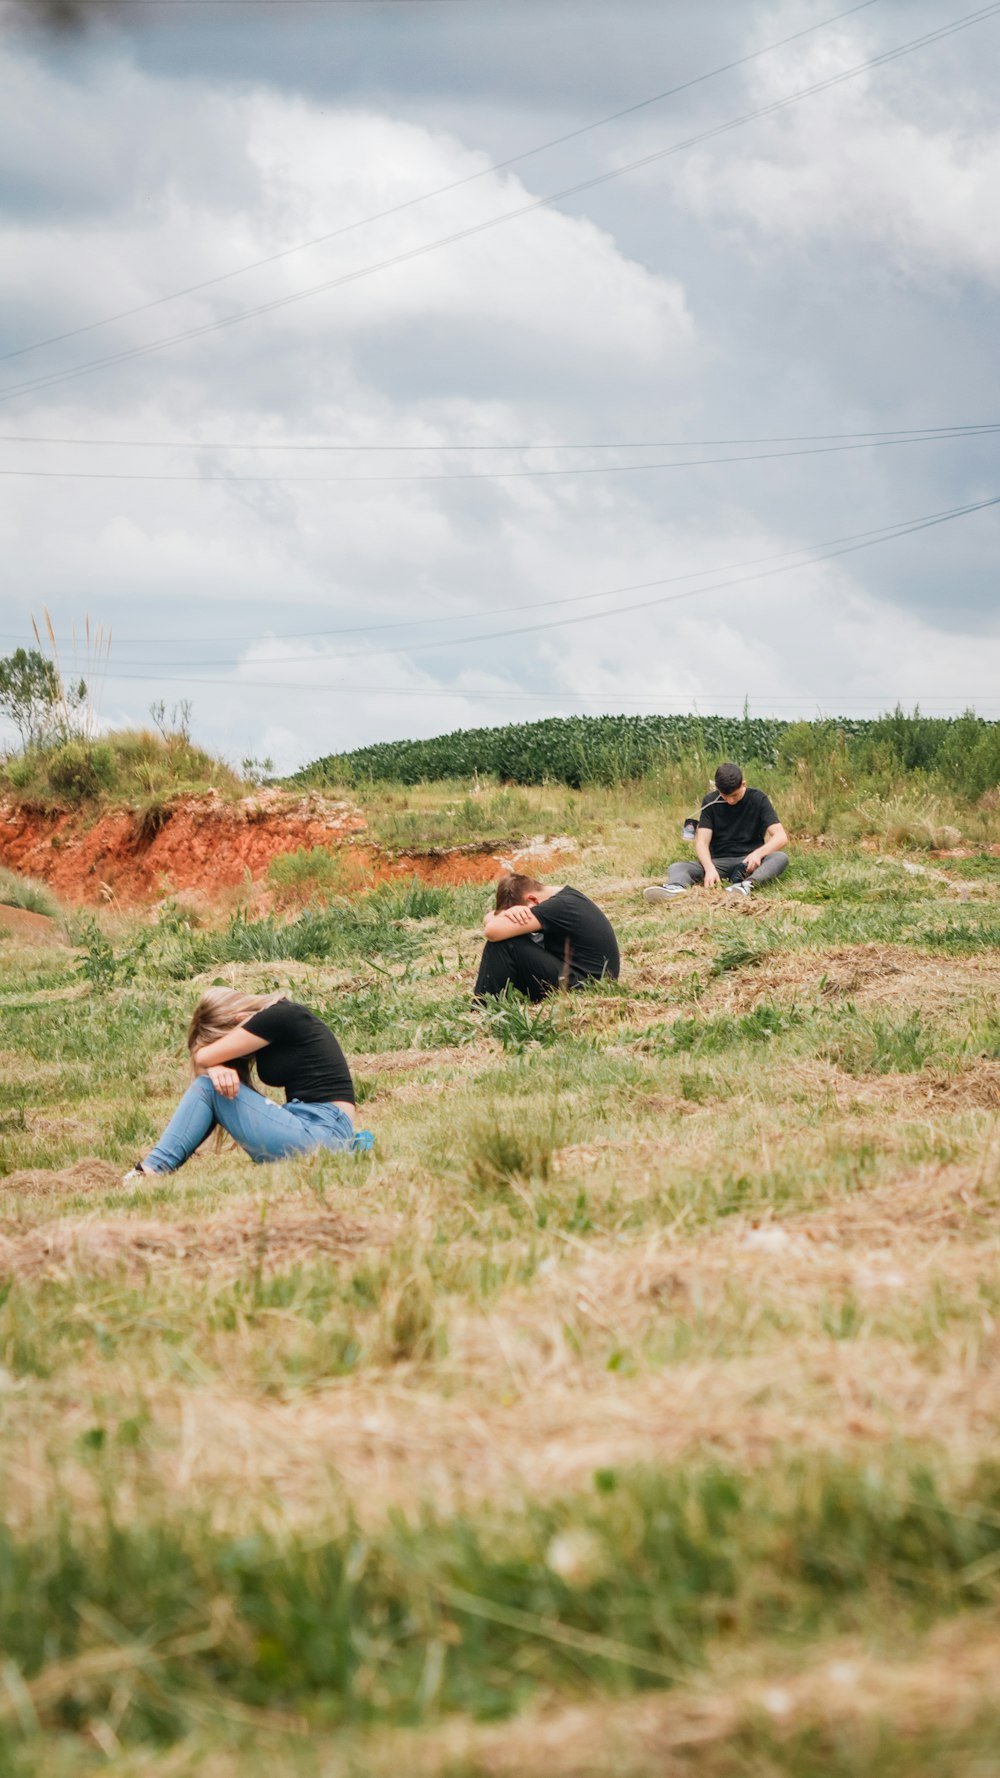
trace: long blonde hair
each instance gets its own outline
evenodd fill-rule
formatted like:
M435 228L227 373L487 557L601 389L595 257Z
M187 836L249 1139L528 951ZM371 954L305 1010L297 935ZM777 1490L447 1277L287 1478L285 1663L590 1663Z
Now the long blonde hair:
M193 1067L196 1051L212 1043L240 1025L251 1015L288 996L281 993L254 995L223 987L214 987L205 991L194 1010L187 1035L187 1044ZM251 1057L238 1057L226 1066L232 1066L245 1084L251 1085L250 1075Z

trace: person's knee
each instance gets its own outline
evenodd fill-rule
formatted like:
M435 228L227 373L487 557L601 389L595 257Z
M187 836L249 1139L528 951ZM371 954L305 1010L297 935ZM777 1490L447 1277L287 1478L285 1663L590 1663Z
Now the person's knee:
M789 861L789 855L783 851L779 851L771 855L772 871L774 875L779 875L788 867Z
M208 1075L199 1075L195 1080L191 1090L210 1103L216 1097L216 1090Z

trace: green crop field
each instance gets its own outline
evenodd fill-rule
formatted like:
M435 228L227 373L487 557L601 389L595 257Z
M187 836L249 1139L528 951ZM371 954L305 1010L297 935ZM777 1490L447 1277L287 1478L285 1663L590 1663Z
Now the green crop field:
M387 845L556 834L572 845L551 881L572 880L605 905L623 941L623 979L531 1008L514 1002L474 1015L469 1000L487 891L402 882L347 899L306 858L281 872L278 910L251 905L195 924L176 903L151 916L62 914L70 944L41 950L0 934L0 1491L0 1771L49 1778L611 1778L989 1778L1000 1772L1000 1140L1000 909L996 796L960 795L946 776L851 771L835 747L809 770L781 760L767 781L797 844L783 882L737 906L710 895L655 909L640 896L673 855L705 774L683 764L628 787L373 786L358 798ZM119 1182L187 1082L183 1031L200 987L217 980L255 990L287 989L331 1021L351 1057L375 1152L255 1168L238 1152L207 1152L174 1177L127 1187Z
M298 773L295 781L307 785L426 782L480 773L525 786L554 782L575 786L628 782L696 757L706 762L728 757L774 765L841 757L852 774L874 770L881 776L894 768L938 773L954 792L975 796L993 788L1000 777L1000 724L967 713L952 719L897 712L874 719L834 718L795 723L773 718L676 715L557 717L522 724L458 731L425 740L387 742L320 759Z

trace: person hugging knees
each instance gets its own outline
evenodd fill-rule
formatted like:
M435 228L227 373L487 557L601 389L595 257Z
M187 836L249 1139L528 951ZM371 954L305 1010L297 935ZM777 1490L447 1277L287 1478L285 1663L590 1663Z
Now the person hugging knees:
M526 874L510 873L499 879L494 907L484 918L485 945L474 991L475 1004L512 986L535 1003L560 987L577 988L588 980L607 976L617 980L620 969L620 955L615 933L606 915L589 898L571 886L547 886Z
M355 1132L355 1089L339 1040L324 1022L304 1006L280 994L252 995L219 986L203 993L191 1019L187 1040L194 1078L155 1148L125 1176L125 1180L171 1173L183 1165L214 1129L227 1132L255 1163L272 1162L323 1150L370 1149L373 1141L370 1131ZM286 1104L277 1104L251 1085L251 1062L264 1084L285 1089Z
M747 786L740 765L725 761L714 773L715 790L704 797L695 835L696 860L671 863L665 884L644 889L645 900L652 903L675 899L697 884L712 889L726 878L726 892L735 897L749 897L753 888L780 876L788 866L787 835L766 792Z

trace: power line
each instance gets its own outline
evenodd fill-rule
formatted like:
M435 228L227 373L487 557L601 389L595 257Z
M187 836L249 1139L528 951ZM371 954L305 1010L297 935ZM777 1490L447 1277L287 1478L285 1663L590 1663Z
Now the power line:
M620 120L760 58L871 6L879 0L864 0L846 10L755 51L606 116L583 125L525 151L496 162L469 175L342 226L219 275L85 325L1 354L0 362L65 341L207 289L325 243L459 189L575 139L594 130Z
M151 472L0 468L0 477L5 478L199 485L373 485L422 484L440 482L490 482L526 479L578 478L688 469L705 466L775 461L905 445L943 442L951 438L967 439L970 435L963 432L954 434L939 433L932 436L861 440L855 443L791 448L785 450L646 463L614 464L478 471L424 472L388 475L383 474L341 475L226 475L170 474ZM982 432L971 436L987 436Z
M439 642L419 642L407 645L407 654L432 648L463 645L469 641L479 643L556 628L573 626L648 608L655 605L683 600L774 576L786 574L821 561L829 560L946 523L973 513L1000 505L1000 494L983 500L935 514L896 530L893 534L832 548L805 561L742 577L732 581L721 581L687 591L615 608L611 612L581 613L571 617L545 620L541 623L485 633L453 643L445 639ZM385 649L356 650L341 658L355 659L362 655L385 654Z
M217 441L197 439L119 439L13 434L0 436L0 443L139 449L166 449L269 452L273 451L361 453L465 452L532 452L545 451L674 449L852 440L891 441L913 437L921 439L989 434L1000 430L1000 421L990 422L804 434L746 436L727 438L616 441L450 442L419 443L319 441Z
M676 602L786 574L928 529L1000 505L1000 494L983 500L933 514L897 527L884 528L881 535L869 535L853 541L846 540L781 567L766 569L679 592L615 607L606 611L580 613L570 617L545 619L540 623L524 625L465 636L399 644L399 651L408 654L454 647L461 647L612 618L668 603ZM376 647L339 652L336 661L350 661L398 652L394 647ZM317 656L287 657L283 664L314 663ZM169 665L188 666L187 662L134 662L133 665Z
M828 77L687 138L515 208L315 285L163 338L88 361L73 368L0 389L0 401L60 384L126 362L131 362L176 345L201 338L247 320L278 311L308 298L355 283L375 274L405 264L595 188L767 116L920 49L940 41L1000 13L1000 0L994 3Z
M876 544L981 508L979 504L952 509L945 513L925 515L805 545L792 550L738 562L679 572L671 575L584 594L565 595L551 599L531 599L519 605L506 602L501 606L469 612L325 629L283 632L281 640L335 637L403 629L424 628L445 623L477 621L485 617L571 605L578 605L705 577L713 573L734 573L791 560L793 566L803 567L841 551L841 546ZM145 645L176 640L174 636L164 638L153 636L122 638L115 634L117 643ZM208 638L199 633L199 646L230 641L230 636ZM242 639L248 644L278 640L272 634ZM22 631L2 633L7 640L21 640ZM713 589L696 587L695 592ZM981 505L995 504L991 499Z
M623 693L617 689L612 693L547 692L543 693L455 688L387 686L355 681L313 682L180 677L163 674L120 674L108 676L124 683L178 683L227 687L232 690L252 689L286 691L311 691L359 696L384 695L458 699L474 702L478 701L608 703L613 699L621 703L661 704L671 694L645 693ZM898 692L858 698L848 694L836 694L838 702L888 709L898 703ZM759 692L758 697L774 706L821 709L828 699L817 695L805 695L796 699L775 699ZM964 710L970 707L970 698L946 698L930 693L916 698L922 709L927 704L935 703ZM725 702L745 704L747 693L741 690L729 693L699 693L700 697L711 696ZM997 693L980 694L980 702L999 702Z

